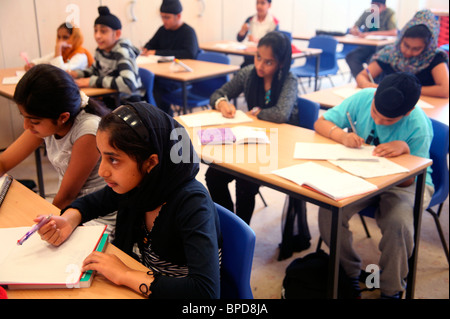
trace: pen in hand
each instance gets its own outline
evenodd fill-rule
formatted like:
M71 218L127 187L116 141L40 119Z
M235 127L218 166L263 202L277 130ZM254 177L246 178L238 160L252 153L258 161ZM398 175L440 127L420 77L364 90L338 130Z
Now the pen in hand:
M351 117L349 112L347 112L347 117L351 127L353 134L354 132L357 136L357 132Z
M46 217L42 218L40 222L36 224L20 239L17 242L18 245L22 245L26 240L43 226L51 220L52 214L51 214Z
M375 83L375 82L369 70L368 65L367 63L363 63L363 67L366 71L368 75L371 82L374 83Z

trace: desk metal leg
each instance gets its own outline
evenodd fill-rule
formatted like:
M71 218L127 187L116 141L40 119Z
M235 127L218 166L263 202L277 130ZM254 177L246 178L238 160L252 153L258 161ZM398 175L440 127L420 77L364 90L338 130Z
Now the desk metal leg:
M35 150L35 159L36 165L37 177L38 183L39 193L41 197L45 198L44 181L43 179L42 166L40 151L40 147Z
M421 174L417 176L414 209L414 247L412 255L409 261L409 268L407 280L406 299L414 299L415 283L415 279L417 267L418 249L419 249L420 235L423 207L423 196L425 187L426 169Z
M188 99L187 96L187 86L186 82L182 82L182 87L183 105L183 114L187 114Z
M332 220L331 229L330 248L329 246L330 253L328 279L327 295L328 299L337 299L338 284L339 272L340 248L341 227L342 221L342 208L334 207L331 208Z
M317 55L316 58L315 75L315 86L314 91L317 91L318 89L319 69L320 71L320 55Z

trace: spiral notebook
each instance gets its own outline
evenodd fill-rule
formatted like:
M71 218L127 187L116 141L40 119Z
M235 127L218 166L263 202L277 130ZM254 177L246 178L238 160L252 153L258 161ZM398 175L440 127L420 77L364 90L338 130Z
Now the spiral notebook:
M0 241L2 245L0 252L0 285L4 285L11 289L80 288L89 287L95 275L91 272L82 273L81 269L84 259L95 250L103 251L107 243L107 234L104 233L106 226L79 226L61 246L55 247L42 240L36 233L21 245L17 245L17 240L31 228L29 227L0 228Z

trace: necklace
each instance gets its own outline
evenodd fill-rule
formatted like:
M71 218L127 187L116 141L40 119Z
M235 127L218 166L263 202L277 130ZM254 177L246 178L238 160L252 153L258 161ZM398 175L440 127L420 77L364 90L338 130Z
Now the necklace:
M270 88L267 92L266 90L265 97L265 105L269 104L271 100L271 90Z

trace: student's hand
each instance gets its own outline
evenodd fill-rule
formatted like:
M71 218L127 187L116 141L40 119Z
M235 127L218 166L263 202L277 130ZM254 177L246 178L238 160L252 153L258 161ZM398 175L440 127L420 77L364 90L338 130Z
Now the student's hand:
M364 139L360 137L356 134L352 132L345 135L343 138L342 144L348 147L353 148L359 148L363 145L364 141Z
M52 216L50 221L43 226L38 230L38 234L40 235L42 240L46 241L50 244L54 246L60 246L70 235L74 229L72 225L66 218L58 216ZM39 216L33 220L37 223L41 220L42 216Z
M71 75L73 79L77 79L78 78L78 74L77 71L70 70L66 71L70 74L68 75Z
M235 106L230 103L229 103L225 101L221 101L217 106L219 110L225 118L234 118L235 116L236 110Z
M109 280L115 284L120 285L124 285L126 284L123 279L128 271L132 270L127 266L116 256L111 254L107 254L99 252L93 252L84 260L82 268L82 273L91 270L96 271L101 274Z
M240 36L242 37L247 34L247 33L249 29L249 25L248 23L244 23L239 33Z
M81 79L76 79L75 81L79 88L84 88L89 87L90 78L79 78Z
M355 26L351 28L349 32L351 35L358 36L359 36L363 33Z
M408 154L411 152L407 143L403 141L392 141L392 142L381 144L376 147L373 152L373 156L384 157L389 158L399 156L404 154Z
M33 63L28 63L30 64L26 64L24 67L24 70L27 71L31 69L31 68L35 66L35 64Z

